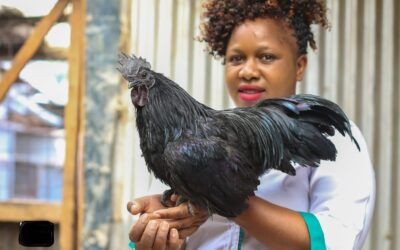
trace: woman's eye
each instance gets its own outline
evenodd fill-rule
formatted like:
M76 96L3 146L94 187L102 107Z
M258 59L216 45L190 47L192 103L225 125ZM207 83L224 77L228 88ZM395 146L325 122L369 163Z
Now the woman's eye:
M278 58L275 55L271 54L262 54L260 57L261 61L268 62L272 62Z
M230 56L228 59L228 63L229 62L233 64L237 64L241 62L242 60L243 62L243 56L239 55L232 55L234 56Z

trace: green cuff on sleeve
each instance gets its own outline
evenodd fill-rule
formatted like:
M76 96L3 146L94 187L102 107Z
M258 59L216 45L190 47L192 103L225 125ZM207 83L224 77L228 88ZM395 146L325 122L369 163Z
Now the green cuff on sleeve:
M314 214L305 212L299 212L300 214L303 218L307 226L309 232L310 240L311 250L326 250L326 248L324 236L321 226L318 220Z

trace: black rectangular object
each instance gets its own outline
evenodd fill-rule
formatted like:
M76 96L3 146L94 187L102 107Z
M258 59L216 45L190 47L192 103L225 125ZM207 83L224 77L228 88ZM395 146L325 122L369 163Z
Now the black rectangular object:
M32 247L51 247L54 243L54 224L48 221L21 221L19 229L19 244L23 246Z

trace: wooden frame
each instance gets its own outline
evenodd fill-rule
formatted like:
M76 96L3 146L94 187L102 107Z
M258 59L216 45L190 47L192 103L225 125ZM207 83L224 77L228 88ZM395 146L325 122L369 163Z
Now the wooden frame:
M50 203L42 204L44 203L20 202L4 202L6 203L1 203L0 208L0 222L14 222L24 220L46 220L50 221L54 223L59 223L61 216L61 206L58 204Z
M14 83L18 76L21 71L26 64L32 57L39 47L45 36L52 26L57 20L61 15L67 4L68 4L69 0L59 0L47 16L44 17L37 25L37 26L13 59L12 68L6 72L0 84L0 102L2 102L10 87Z
M61 15L68 3L72 2L73 10L70 17L71 33L71 45L69 51L69 101L65 108L65 127L66 149L66 160L64 165L63 184L63 198L61 204L32 202L0 202L0 221L9 222L18 222L22 220L48 220L56 223L60 223L60 250L79 249L80 235L83 221L82 219L83 211L82 207L83 201L83 187L82 164L84 116L83 108L84 84L84 48L86 0L59 0L47 16L43 17L14 58L11 69L6 72L0 84L0 103L4 99L8 91L17 78L23 68L36 52L48 31Z

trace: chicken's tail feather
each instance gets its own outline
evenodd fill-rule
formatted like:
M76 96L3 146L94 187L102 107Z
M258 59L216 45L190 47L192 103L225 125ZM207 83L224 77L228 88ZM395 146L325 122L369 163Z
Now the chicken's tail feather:
M339 106L325 99L316 96L308 95L296 95L288 98L266 99L257 104L256 108L252 110L252 117L257 117L258 122L253 121L248 123L257 124L257 131L264 131L259 138L254 137L253 139L257 144L253 149L261 149L256 153L261 156L261 160L265 169L272 167L289 174L294 174L293 162L305 166L315 167L319 166L321 160L335 160L337 152L335 146L328 137L334 135L336 130L343 135L348 134L359 150L361 149L352 134L350 122ZM265 147L264 143L270 145L270 147Z
M286 114L292 117L296 117L297 120L312 124L317 127L322 132L330 136L334 136L335 129L344 136L348 134L358 149L360 150L359 144L353 136L350 123L346 115L338 105L326 99L313 95L301 94L303 95L296 95L286 98L265 100L259 103L258 106L275 106L286 111Z

